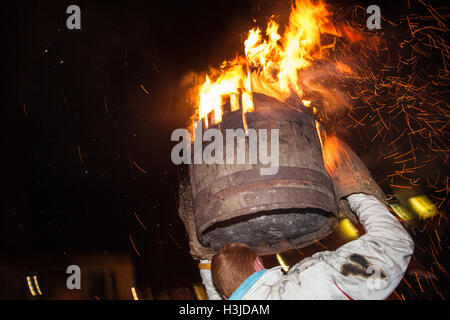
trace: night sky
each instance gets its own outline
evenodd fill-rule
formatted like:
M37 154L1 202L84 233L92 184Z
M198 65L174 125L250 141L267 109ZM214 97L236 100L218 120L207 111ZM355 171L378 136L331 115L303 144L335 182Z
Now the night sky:
M17 29L14 48L19 62L15 70L17 82L13 106L6 111L14 119L6 123L8 137L6 142L7 186L4 192L5 208L2 214L2 246L12 263L22 257L34 256L25 264L17 263L14 267L25 270L51 264L62 257L81 252L109 253L129 252L144 271L153 284L177 281L191 282L199 277L189 254L187 237L176 207L179 171L170 159L171 142L170 135L174 129L186 126L192 111L185 103L184 93L179 90L180 80L188 71L205 69L238 50L241 38L237 35L248 30L251 13L255 9L249 1L237 1L232 3L204 1L186 2L77 2L82 12L82 30L67 30L66 25L66 7L73 2L45 1L28 3L10 9ZM135 253L130 240L130 234L141 256ZM146 229L140 225L135 213Z
M2 160L6 162L4 167L2 215L0 219L1 252L10 267L22 274L63 260L69 261L72 254L85 253L108 254L122 252L130 254L136 266L138 280L162 287L199 281L197 269L189 253L188 241L184 227L177 213L177 188L183 170L170 162L170 151L174 143L170 141L171 131L188 125L193 108L186 102L182 79L187 73L203 71L238 53L249 29L255 26L253 18L262 26L271 13L285 14L290 6L288 1L149 1L32 1L15 4L4 10L8 17L4 21L7 41L12 43L4 49L13 54L12 62L3 61L6 68L13 71L10 80L5 79L11 87L4 104ZM67 30L66 25L66 7L75 3L81 7L81 30ZM383 3L386 14L394 16L401 6L394 7L391 1ZM139 253L133 249L130 235ZM355 3L346 1L345 5L351 7Z

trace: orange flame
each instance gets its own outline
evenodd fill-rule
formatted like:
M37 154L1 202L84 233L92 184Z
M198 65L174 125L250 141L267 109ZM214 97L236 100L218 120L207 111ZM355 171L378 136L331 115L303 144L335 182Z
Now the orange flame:
M221 122L223 113L222 106L229 98L231 111L242 109L243 114L253 111L252 92L264 93L279 100L284 101L292 95L302 98L303 94L299 79L299 70L309 67L314 60L324 58L325 50L332 48L333 44L324 46L321 35L327 34L341 37L342 33L333 24L330 19L331 14L323 1L297 0L292 7L289 19L289 23L285 28L284 33L280 36L279 25L273 19L269 20L264 36L259 28L251 29L244 43L245 57L240 56L230 61L224 61L218 72L218 76L207 76L205 81L199 88L199 104L196 113L197 120L203 120L208 127L208 114L213 111L215 124ZM337 71L351 73L351 69L346 65L340 62L335 64ZM357 35L348 28L344 30L344 36L352 35L351 41L358 40Z
M322 152L323 160L328 173L333 177L333 175L336 171L339 166L339 163L344 160L340 158L345 153L338 140L336 136L330 136L323 142L321 138Z

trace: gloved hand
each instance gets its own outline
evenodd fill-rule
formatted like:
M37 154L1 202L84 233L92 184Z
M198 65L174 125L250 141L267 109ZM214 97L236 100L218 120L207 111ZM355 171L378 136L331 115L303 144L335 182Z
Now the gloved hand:
M191 186L181 184L179 190L179 205L178 209L179 215L184 224L189 237L190 253L195 260L211 260L216 252L214 249L203 246L199 241L198 237L195 223L193 202L191 190Z
M345 199L349 195L357 193L362 193L372 195L382 202L386 204L385 195L378 185L371 176L367 168L361 160L351 148L344 142L335 136L326 137L323 147L323 157L326 168L333 182L336 202L339 216L349 218L355 222L356 218L351 212Z

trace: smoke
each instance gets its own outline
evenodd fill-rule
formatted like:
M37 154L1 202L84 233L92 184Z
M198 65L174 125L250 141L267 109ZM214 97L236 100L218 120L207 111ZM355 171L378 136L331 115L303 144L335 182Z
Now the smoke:
M344 82L348 76L339 72L334 63L323 61L316 61L308 68L300 71L299 76L300 87L303 89L303 95L302 99L306 99L311 100L313 104L318 110L324 120L341 116L345 113L349 106L349 99L343 87Z

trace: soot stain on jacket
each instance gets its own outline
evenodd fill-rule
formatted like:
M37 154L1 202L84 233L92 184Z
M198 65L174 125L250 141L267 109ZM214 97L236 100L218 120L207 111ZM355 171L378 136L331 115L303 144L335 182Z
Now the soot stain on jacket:
M371 265L367 260L367 259L362 256L358 254L353 254L348 257L353 263L346 263L342 265L340 272L345 276L353 275L360 276L365 277L363 278L368 278L374 274L374 272L369 273L367 270ZM386 278L386 275L382 269L378 267L380 271L380 278L382 279Z

